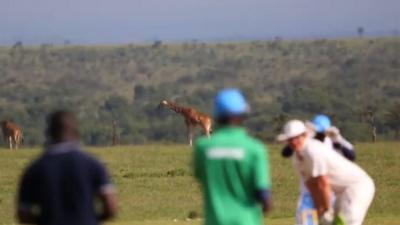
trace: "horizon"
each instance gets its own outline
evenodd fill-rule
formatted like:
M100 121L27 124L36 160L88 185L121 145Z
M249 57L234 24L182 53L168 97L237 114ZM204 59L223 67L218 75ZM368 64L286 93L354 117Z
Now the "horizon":
M213 45L214 44L238 44L254 42L272 42L278 40L284 42L308 42L324 40L325 41L334 41L357 40L368 40L387 39L400 38L400 34L390 34L386 35L366 35L361 38L357 35L341 36L326 37L304 38L290 38L286 39L281 37L268 38L262 39L228 39L230 38L203 40L191 39L185 40L148 40L127 42L109 43L75 43L71 42L65 43L52 43L48 42L38 43L25 43L21 41L23 47L30 47L34 48L39 47L44 45L58 47L95 47L99 46L106 47L113 47L133 45L141 45L146 46L151 45L158 41L161 41L162 44L169 45L177 45L195 43L201 44L201 43ZM15 45L20 41L17 41L11 44L0 44L0 48L4 48L11 47Z

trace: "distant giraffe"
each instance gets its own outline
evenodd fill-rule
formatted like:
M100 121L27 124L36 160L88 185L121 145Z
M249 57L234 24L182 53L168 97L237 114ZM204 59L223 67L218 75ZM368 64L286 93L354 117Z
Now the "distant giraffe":
M4 140L10 149L18 149L19 146L23 138L22 133L22 131L19 126L15 123L8 121L2 121L0 124L2 131Z
M166 107L170 109L183 116L184 118L187 129L187 135L189 142L190 145L192 145L193 139L193 129L197 126L201 126L207 136L210 137L210 133L212 132L212 119L207 115L199 112L193 108L189 107L185 107L179 106L175 103L170 101L164 100L160 102L159 107Z

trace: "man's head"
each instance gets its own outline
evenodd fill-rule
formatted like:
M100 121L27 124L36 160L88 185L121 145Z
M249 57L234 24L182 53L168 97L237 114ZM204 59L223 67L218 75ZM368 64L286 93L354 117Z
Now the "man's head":
M332 126L331 121L329 117L323 114L319 114L315 116L312 122L312 123L314 127L316 132L319 133L324 133Z
M297 152L301 151L303 149L306 138L307 140L306 128L303 122L299 120L292 120L288 122L287 122L283 129L283 133L279 135L278 134L277 140L281 142L287 142L287 143L290 147L292 149Z
M47 138L50 143L56 143L68 141L75 141L79 139L79 135L78 126L76 119L73 113L68 111L60 110L61 111L56 111L48 115L47 120L47 126L45 134Z
M214 103L214 117L219 124L240 124L242 120L246 115L249 111L249 107L244 97L240 91L236 89L224 89L219 92L215 98Z

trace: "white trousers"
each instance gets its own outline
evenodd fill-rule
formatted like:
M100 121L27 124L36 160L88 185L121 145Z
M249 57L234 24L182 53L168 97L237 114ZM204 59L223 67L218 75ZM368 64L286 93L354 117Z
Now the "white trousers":
M342 217L346 225L362 225L362 224L367 213L369 207L373 199L375 191L375 186L371 178L366 180L358 184L348 188L341 193L336 193L335 209L335 213Z

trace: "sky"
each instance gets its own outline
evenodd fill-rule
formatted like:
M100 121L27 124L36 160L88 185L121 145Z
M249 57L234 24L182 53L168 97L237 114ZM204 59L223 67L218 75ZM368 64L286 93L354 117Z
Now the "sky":
M255 40L272 39L278 36L287 39L302 39L327 38L355 36L357 27L364 27L366 35L377 36L399 33L400 27L400 0L88 0L0 0L0 45L9 45L21 40L24 44L54 43L59 44L68 41L77 44L121 44L159 40L166 41L186 41L190 40L213 41L257 39Z

